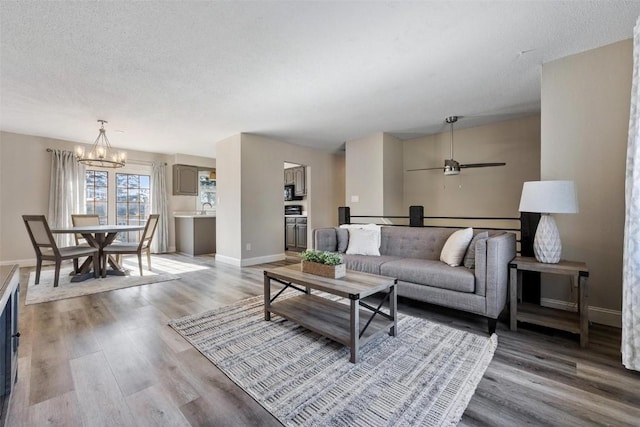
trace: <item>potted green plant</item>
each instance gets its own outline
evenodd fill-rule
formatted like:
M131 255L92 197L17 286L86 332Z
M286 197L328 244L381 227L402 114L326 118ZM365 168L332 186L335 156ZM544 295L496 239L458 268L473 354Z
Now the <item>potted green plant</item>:
M308 273L335 279L346 276L346 266L341 255L337 253L312 250L306 250L301 253L302 263L302 271Z

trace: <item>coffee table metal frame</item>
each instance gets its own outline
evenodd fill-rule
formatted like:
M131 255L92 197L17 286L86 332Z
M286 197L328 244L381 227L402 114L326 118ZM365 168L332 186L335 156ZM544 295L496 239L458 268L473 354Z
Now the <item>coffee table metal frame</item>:
M397 279L347 270L347 277L339 279L332 279L301 272L300 264L264 270L264 312L265 320L270 321L272 312L306 328L349 347L351 352L350 360L353 364L358 362L360 348L370 340L387 331L392 336L397 336ZM310 290L317 290L349 299L349 305L313 294ZM385 294L376 308L360 299L380 292ZM276 301L286 289L295 289L302 294ZM285 286L272 297L271 292L272 281ZM360 319L367 314L371 315L362 327ZM382 306L388 302L388 313L382 312Z

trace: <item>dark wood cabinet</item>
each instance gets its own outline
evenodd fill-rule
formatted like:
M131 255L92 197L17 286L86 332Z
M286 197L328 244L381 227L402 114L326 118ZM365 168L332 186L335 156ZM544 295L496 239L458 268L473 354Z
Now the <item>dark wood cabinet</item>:
M306 174L304 165L299 167L293 168L294 181L295 191L295 196L302 196L306 195Z
M19 293L19 272L18 265L9 265L7 266L0 266L0 284L2 288L0 291L0 425L5 425L6 421L10 397L13 390L13 386L17 380L17 371L19 339L20 335L18 327Z
M175 164L173 167L173 195L182 195L197 196L199 187L198 176L198 168L194 166Z
M289 168L284 170L284 185L293 185L294 183L294 169L296 168Z
M296 246L304 251L307 247L307 230L306 217L303 223L296 223Z
M294 196L306 196L306 166L299 166L297 167L289 168L284 170L284 185L295 185L295 191Z
M175 231L176 251L185 254L192 256L214 253L216 252L216 217L200 215L196 215L190 216L175 216Z
M296 251L304 251L307 247L307 217L289 217L285 219L285 250Z

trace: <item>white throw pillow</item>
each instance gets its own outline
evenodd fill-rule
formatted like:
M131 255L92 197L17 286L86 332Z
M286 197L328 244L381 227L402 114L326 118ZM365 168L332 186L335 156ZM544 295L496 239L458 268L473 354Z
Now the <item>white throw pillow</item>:
M460 266L462 263L464 256L473 237L473 228L467 228L465 229L456 231L447 240L443 248L440 256L440 260L453 267Z
M379 231L374 229L356 228L349 228L349 241L346 254L351 255L365 255L380 256L379 247Z
M349 230L352 229L364 229L373 230L377 232L377 243L378 249L381 245L381 226L376 224L344 224L339 226L341 227L339 228L344 228Z

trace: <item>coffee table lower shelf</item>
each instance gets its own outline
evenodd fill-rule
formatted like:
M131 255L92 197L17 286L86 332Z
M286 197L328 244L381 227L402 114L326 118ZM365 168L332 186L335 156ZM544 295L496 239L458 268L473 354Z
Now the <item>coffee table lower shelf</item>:
M351 348L350 306L310 294L303 294L272 303L269 307L269 312L279 315L297 324ZM363 345L380 334L389 333L395 322L376 316L359 339L359 346ZM359 309L360 314L358 331L362 330L372 313L366 310Z

